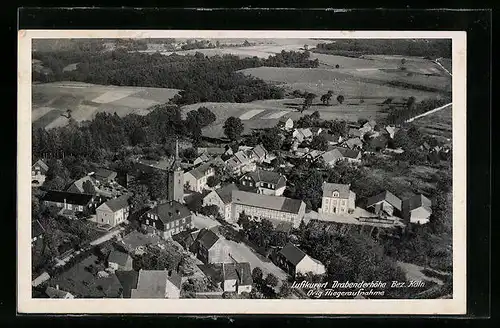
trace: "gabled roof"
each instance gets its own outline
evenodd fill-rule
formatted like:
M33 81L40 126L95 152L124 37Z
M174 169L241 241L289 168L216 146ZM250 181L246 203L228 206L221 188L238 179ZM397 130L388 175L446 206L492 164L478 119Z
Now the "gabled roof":
M409 212L417 208L421 207L425 208L428 212L432 213L432 202L428 198L421 194L419 194L404 200L402 203L402 206L403 212Z
M352 150L347 148L341 147L337 147L338 151L342 154L342 157L346 158L357 159L359 156L361 152L358 150Z
M157 215L161 221L165 224L190 216L191 214L190 210L184 205L176 201L167 201L169 202L162 203L147 211L146 213L153 213Z
M348 135L353 136L361 137L359 136L361 136L361 132L358 130L360 129L350 128L348 132Z
M376 121L372 120L371 120L367 122L362 126L367 127L369 127L373 129L377 125Z
M169 272L165 270L140 270L138 280L137 289L131 289L131 298L165 298L167 282L167 279L171 281L174 285L178 286L178 282L177 275L174 277L169 276Z
M322 154L321 156L326 163L336 162L337 161L343 157L343 156L339 149L337 148L335 148Z
M85 192L83 186L87 181L90 182L95 191L99 190L98 189L95 178L91 176L86 176L74 181L67 189L67 191L72 192L76 192L83 193Z
M251 273L250 265L247 261L242 263L223 263L222 268L222 274L224 280L237 280L239 285L245 286L252 285L253 281Z
M385 201L391 205L395 208L401 211L402 207L402 203L400 199L389 191L385 191L368 199L367 202L366 206L369 207L373 205L382 201Z
M355 146L363 147L363 143L362 140L358 137L354 137L356 138L351 138L345 141L345 143L348 147L352 149Z
M115 250L113 250L109 255L108 259L108 263L115 263L121 266L125 266L127 263L127 262L131 257L129 254L125 253Z
M138 272L134 270L129 270L131 271L115 271L115 274L120 282L123 288L123 297L126 298L130 298L131 296L131 290L137 288L138 280L139 273Z
M258 158L262 158L266 156L267 152L267 150L260 144L256 146L255 146L252 151Z
M95 178L99 180L109 179L113 179L117 176L117 172L104 168L99 168L94 174Z
M232 202L232 191L235 190L239 190L238 186L236 184L232 183L217 189L215 191L221 199L224 204L228 204Z
M301 133L305 138L309 138L312 137L312 133L311 129L307 128L300 128L296 130Z
M106 206L111 210L114 212L120 210L129 206L129 202L128 201L131 196L130 194L125 194L115 198L114 198L100 205L98 208L104 208L104 206Z
M349 198L350 192L350 184L340 184L323 182L323 197L332 197L332 193L335 191L339 192L339 197L342 198Z
M204 229L202 229L198 234L197 238L198 242L202 245L208 250L220 239L212 230Z
M48 190L42 198L42 201L48 201L52 202L63 203L66 201L68 204L85 206L91 202L94 196L90 194L76 193L62 191Z
M243 176L240 180L245 178L246 177L250 177L256 182L263 182L273 184L276 186L276 189L286 186L286 177L279 173L271 171L263 170L257 170L253 172L249 172Z
M233 191L232 195L233 203L255 207L264 208L278 211L291 213L298 214L303 203L301 200L282 197L265 195L242 191Z
M294 245L290 243L287 243L279 252L284 258L295 266L302 261L302 260L307 254Z
M187 173L189 173L195 177L196 179L200 179L207 175L208 173L212 168L210 163L204 163L194 168Z
M38 159L32 166L32 168L36 166L39 166L42 171L47 172L49 169L48 165L41 159Z

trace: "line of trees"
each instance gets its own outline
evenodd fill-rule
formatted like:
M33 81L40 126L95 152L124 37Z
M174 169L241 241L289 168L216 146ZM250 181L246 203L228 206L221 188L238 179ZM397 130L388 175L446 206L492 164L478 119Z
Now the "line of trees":
M44 74L33 71L33 81L48 82L68 80L107 85L173 88L183 90L171 100L177 104L189 104L208 101L223 102L247 102L263 99L281 99L284 95L283 89L275 86L269 85L262 80L239 73L238 70L263 66L284 67L317 67L319 63L309 59L309 53L284 51L266 59L254 58L242 58L232 55L214 56L209 58L199 52L193 55L175 55L165 56L158 53L150 54L135 52L129 52L123 48L108 52L78 51L34 52L33 58L41 61L44 66L52 71L52 74ZM63 71L64 66L78 62L77 69L72 71Z

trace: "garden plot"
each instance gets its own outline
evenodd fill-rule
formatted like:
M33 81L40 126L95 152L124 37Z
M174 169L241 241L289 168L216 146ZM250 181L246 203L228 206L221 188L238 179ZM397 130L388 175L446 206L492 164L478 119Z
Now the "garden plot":
M32 111L32 119L31 117L32 122L36 121L37 120L51 111L55 110L54 108L48 107L38 107Z
M248 120L260 113L264 111L265 110L255 109L253 110L251 110L239 116L241 117L238 117L242 120Z
M106 92L98 97L92 100L92 102L105 104L114 102L123 98L127 97L136 92L136 90L124 89L126 90L120 89L116 89L118 90L114 90Z

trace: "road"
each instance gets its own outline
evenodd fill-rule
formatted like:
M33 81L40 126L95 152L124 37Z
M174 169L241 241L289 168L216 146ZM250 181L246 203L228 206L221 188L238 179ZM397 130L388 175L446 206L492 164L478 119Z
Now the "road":
M424 113L418 115L405 121L407 123L411 122L418 118L423 117L438 111L448 107L452 105L452 103L448 103L448 104L442 106L431 110Z
M230 254L236 261L241 262L249 262L252 270L256 267L260 267L262 270L265 276L270 273L274 274L279 280L287 280L287 274L282 270L275 265L268 259L262 259L256 254L245 244L227 240L227 244L231 247Z

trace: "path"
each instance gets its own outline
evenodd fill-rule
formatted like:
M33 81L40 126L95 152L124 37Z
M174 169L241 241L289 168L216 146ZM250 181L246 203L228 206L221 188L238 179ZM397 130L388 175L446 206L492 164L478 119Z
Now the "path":
M440 58L441 60L441 57L434 60L434 62L438 65L451 76L452 76L452 73L442 65L439 61Z
M91 246L95 246L103 243L111 239L117 235L126 228L122 227L121 228L110 232L103 236L91 242L90 243Z
M442 106L431 110L424 113L418 115L405 121L407 123L414 121L415 119L423 117L436 112L443 109L448 107L452 105L452 103L448 103L448 104Z

